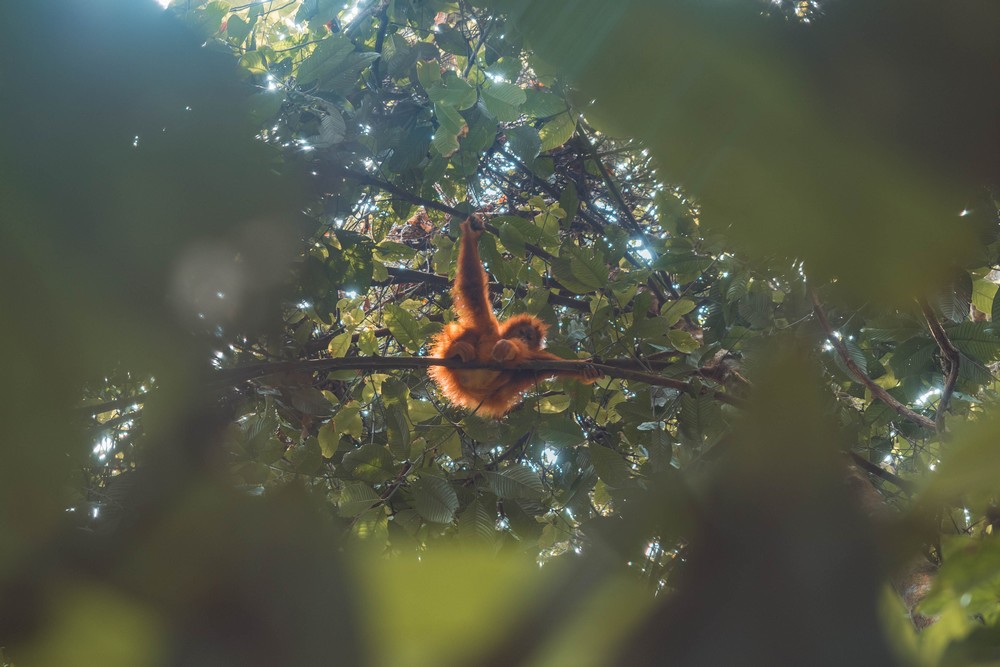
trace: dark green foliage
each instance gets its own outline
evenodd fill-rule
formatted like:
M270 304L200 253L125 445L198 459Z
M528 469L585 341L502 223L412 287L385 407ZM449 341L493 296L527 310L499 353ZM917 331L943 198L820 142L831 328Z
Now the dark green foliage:
M987 194L998 179L995 8L985 3L796 3L499 1L474 5L433 0L263 3L176 2L166 11L134 1L50 2L0 8L0 80L13 101L0 109L0 195L7 427L0 470L0 643L26 664L795 664L973 664L988 654L996 626L996 376L1000 358L997 205ZM479 243L498 317L527 312L548 323L547 349L566 359L597 358L607 374L592 386L565 379L542 382L502 421L449 405L413 360L449 320L460 221L475 210L488 225ZM903 609L888 588L915 562L928 564L933 590L919 609ZM917 635L908 613L941 618Z

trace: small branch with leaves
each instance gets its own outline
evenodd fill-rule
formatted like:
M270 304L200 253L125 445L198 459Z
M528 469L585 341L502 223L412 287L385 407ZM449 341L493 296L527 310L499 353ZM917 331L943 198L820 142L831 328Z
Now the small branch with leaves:
M936 427L939 433L944 431L944 416L949 407L956 383L959 375L961 355L950 339L928 302L924 299L920 299L919 304L932 337L939 348L942 366L945 376L945 381L941 397L938 403L935 421Z
M841 339L836 336L829 322L820 300L815 291L810 288L810 294L813 304L814 314L825 332L829 342L852 375L862 384L867 387L874 397L880 400L902 417L916 424L929 429L935 429L936 425L934 421L914 411L903 404L875 382L855 363Z

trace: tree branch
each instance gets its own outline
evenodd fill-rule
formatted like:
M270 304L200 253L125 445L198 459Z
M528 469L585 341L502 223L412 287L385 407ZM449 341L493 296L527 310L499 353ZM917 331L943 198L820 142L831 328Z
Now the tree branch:
M854 452L847 452L848 455L852 462L869 473L893 484L908 494L914 494L917 490L917 485L912 481L902 478L895 474L882 468Z
M925 428L932 429L936 428L935 422L926 417L915 412L904 405L871 379L865 373L851 358L843 342L835 336L816 292L810 288L810 294L817 319L826 333L828 341L836 351L845 365L856 378L860 382L868 388L873 395L891 408L902 417Z
M603 162L584 127L581 121L577 126L578 133L586 150L594 161L610 194L627 221L629 226L642 240L647 250L655 260L656 254L645 232L634 216L619 187ZM664 271L656 271L653 273L660 278L666 288L674 299L679 299L680 295L674 287L671 276ZM665 300L663 295L659 294L661 302Z
M135 404L142 405L148 398L149 392L145 392L137 395L123 397L98 404L84 405L77 406L75 410L78 414L92 416L100 414L111 410L124 408Z
M464 362L456 358L444 359L425 357L383 357L373 356L284 362L262 363L217 371L214 375L214 381L221 385L234 384L272 374L298 372L328 372L342 370L380 371L438 366L469 369L512 370L510 366L494 363ZM595 367L607 376L675 389L679 391L697 391L701 394L710 396L721 402L740 407L746 405L742 399L724 392L704 387L695 388L690 382L662 376L642 370L629 368L642 362L618 359L597 362L579 361L532 361L519 364L516 368L520 370L536 371L541 375L561 371L581 372L587 366Z
M936 428L940 434L944 431L944 416L949 407L956 383L959 375L961 354L951 341L926 299L919 299L918 301L932 337L938 346L942 360L942 364L946 377L941 397L938 404L935 421Z
M375 188L379 189L410 203L449 214L464 220L472 214L470 213L437 201L423 198L400 187L390 182L382 180L369 174L330 164L335 174ZM529 243L524 243L524 247L534 255L552 263L556 258L554 255L539 246ZM497 228L486 222L485 228L496 236L500 235ZM553 279L552 286L560 289L567 289Z

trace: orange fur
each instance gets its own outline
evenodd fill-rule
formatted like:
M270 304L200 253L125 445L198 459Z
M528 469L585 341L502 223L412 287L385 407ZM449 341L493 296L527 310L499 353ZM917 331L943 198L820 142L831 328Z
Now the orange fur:
M450 402L498 419L519 403L523 392L547 378L556 375L571 377L588 384L594 382L601 374L595 369L579 372L570 371L541 373L529 370L518 370L517 366L526 361L563 359L543 349L547 325L537 318L524 314L513 316L502 322L496 320L489 297L488 278L478 253L478 239L482 232L482 223L474 217L463 222L458 258L458 269L452 293L458 321L447 324L434 340L431 356L441 358L458 357L464 361L497 362L510 366L512 370L470 369L452 369L440 366L432 366L427 372Z

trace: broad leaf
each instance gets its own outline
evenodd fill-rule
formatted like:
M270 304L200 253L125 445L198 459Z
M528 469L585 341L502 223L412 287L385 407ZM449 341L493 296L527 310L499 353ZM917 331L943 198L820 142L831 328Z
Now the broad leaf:
M585 249L569 244L565 244L560 251L559 257L553 261L553 270L557 278L565 287L579 294L583 294L599 290L607 286L609 274L608 268L601 254L594 250Z
M499 472L485 471L482 474L489 488L497 497L507 499L536 499L545 496L545 488L537 473L530 468L522 464L515 464Z
M414 509L426 520L437 523L449 523L454 519L459 503L456 493L449 482L443 478L431 475L424 475L413 482L409 488L413 501Z
M424 343L426 339L424 335L425 328L411 313L394 304L388 304L384 310L384 317L389 330L399 343L412 352L417 352Z
M345 454L342 463L343 469L357 479L373 483L380 483L391 477L395 476L396 472L393 467L393 461L392 456L386 447L374 444L368 444Z
M576 118L570 112L559 114L559 115L543 124L539 132L541 143L540 151L544 153L563 145L572 137L576 127Z
M340 499L337 505L338 514L343 517L355 517L372 508L380 499L378 494L367 484L360 482L346 483L340 494Z
M608 487L615 488L625 486L632 480L633 472L628 462L617 452L610 448L591 443L587 449L592 464L598 476Z
M344 64L350 54L354 52L354 46L348 38L341 34L334 34L320 41L311 55L300 64L298 70L298 83L304 85L316 83L337 72Z
M492 502L477 496L459 516L458 523L458 535L462 540L473 544L486 545L492 545L497 537L496 525L497 515L495 498Z

